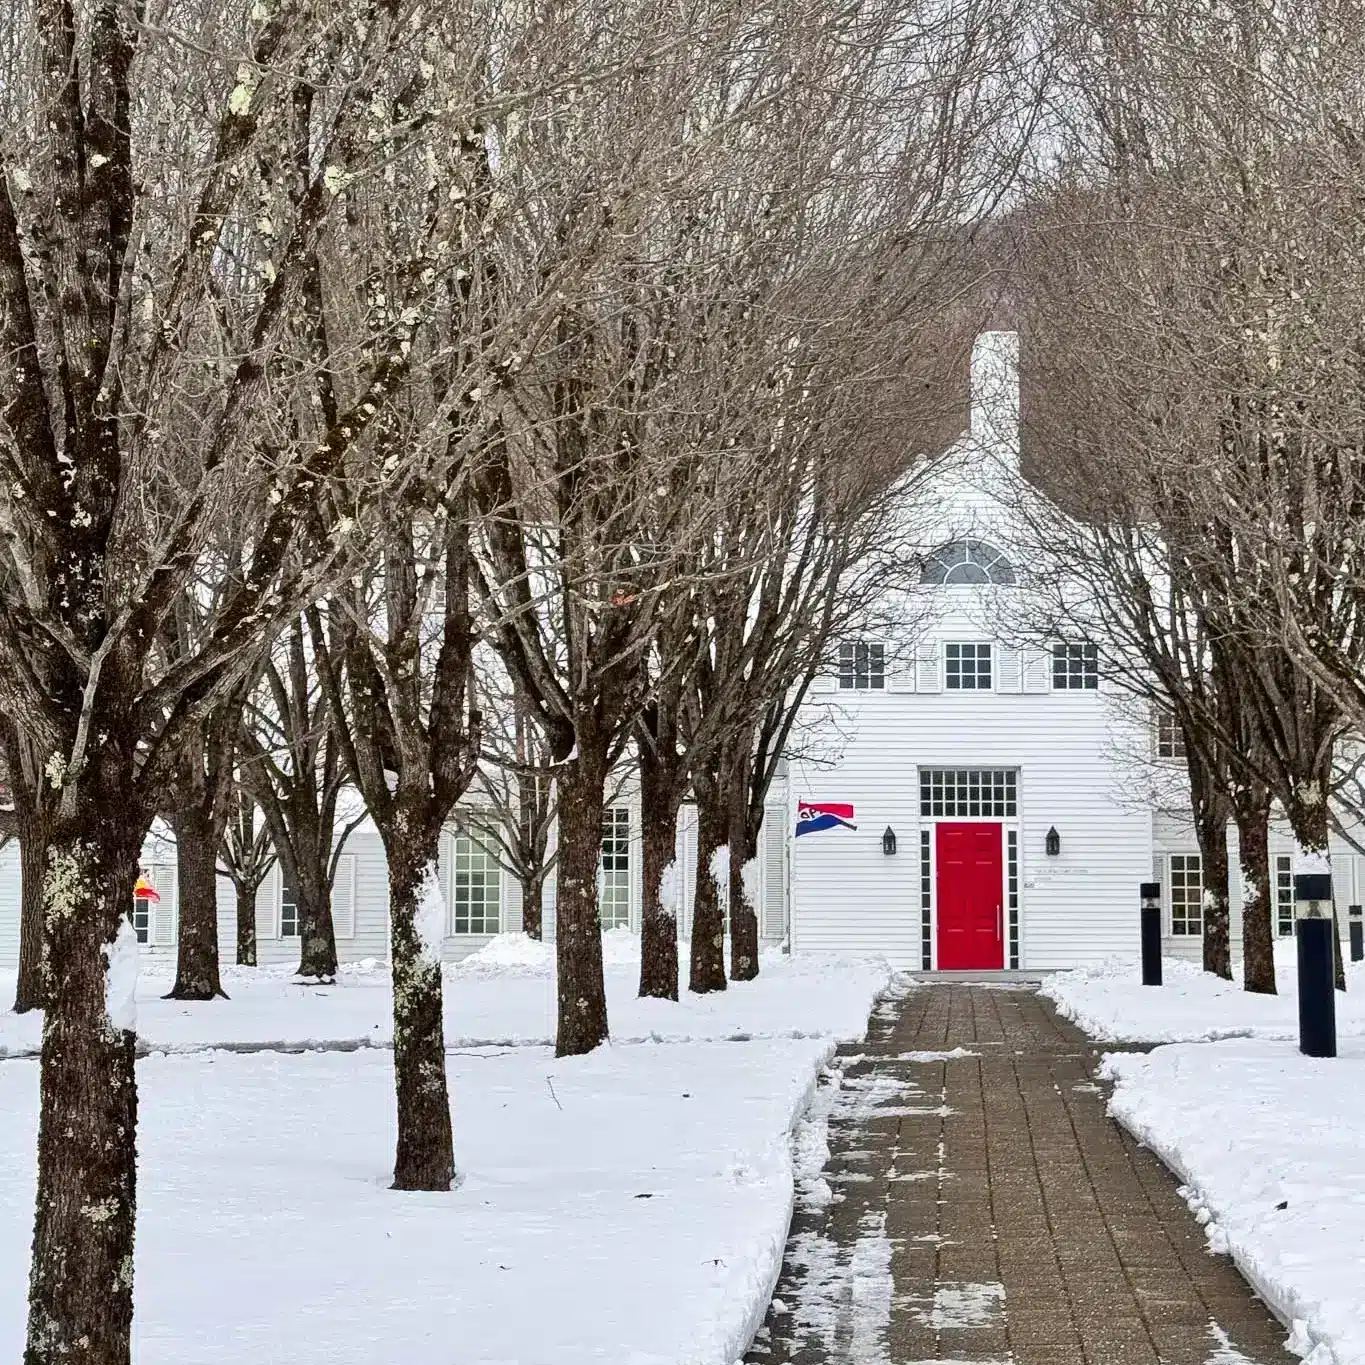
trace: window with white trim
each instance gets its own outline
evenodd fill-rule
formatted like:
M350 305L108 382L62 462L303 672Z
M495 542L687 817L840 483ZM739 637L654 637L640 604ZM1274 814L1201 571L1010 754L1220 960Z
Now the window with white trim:
M457 935L494 935L501 931L501 869L496 859L484 844L467 834L457 834L454 839L451 888L452 932Z
M281 938L296 938L300 934L297 889L287 878L282 869L280 884L280 908L279 921Z
M1155 721L1156 736L1155 741L1157 758L1185 760L1187 754L1183 730L1177 722L1174 712L1168 708L1160 708L1156 710Z
M600 867L601 883L599 899L599 917L603 930L630 926L630 822L628 806L615 806L604 810Z
M1274 860L1275 868L1275 898L1276 932L1279 937L1293 936L1294 932L1295 913L1292 859L1291 855L1277 855Z
M885 690L885 646L880 643L857 641L845 641L840 644L838 684L842 690Z
M990 690L992 686L992 646L988 643L964 643L950 642L945 647L945 670L946 686L948 690Z
M1202 934L1202 872L1200 856L1196 854L1172 854L1169 859L1171 931L1173 936L1197 936Z
M920 769L920 812L922 817L939 818L1008 818L1017 815L1017 771L1012 769L926 769Z
M1098 683L1098 657L1096 644L1082 642L1054 642L1052 649L1052 684L1054 690L1096 690Z
M152 919L152 909L153 901L150 895L138 894L134 896L132 922L138 944L149 944Z

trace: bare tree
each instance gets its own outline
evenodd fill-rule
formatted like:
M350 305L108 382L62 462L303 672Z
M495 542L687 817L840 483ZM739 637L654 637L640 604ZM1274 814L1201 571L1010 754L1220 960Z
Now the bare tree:
M300 944L299 976L324 979L335 978L338 961L330 900L337 862L348 836L364 817L363 809L338 826L338 805L349 775L331 712L308 651L305 624L301 617L292 621L263 674L264 692L243 713L241 775L262 815L285 879L296 895Z
M219 875L227 877L233 884L236 910L236 965L257 966L256 902L259 890L277 860L268 827L263 818L258 819L258 805L238 776L234 781L228 816L219 855Z
M422 45L430 42L421 6L356 3L319 10L310 3L177 4L148 26L136 8L111 0L10 9L25 58L15 71L24 116L0 131L0 516L0 702L34 746L56 800L44 889L46 985L37 1191L27 1361L126 1363L132 1314L136 1107L134 1057L132 889L142 840L205 720L254 668L269 637L330 575L345 538L309 557L292 554L324 484L368 442L375 417L414 366L411 343L431 289L422 272L436 249L429 233L394 271L404 282L394 308L368 311L356 338L354 373L332 421L291 400L311 362L297 342L296 313L322 244L348 230L337 202L447 113L443 97L424 104ZM284 186L271 176L297 129L294 72L329 92L308 120L309 176ZM210 609L193 639L165 649L163 626L184 595L208 580ZM402 110L381 120L379 89L404 92Z

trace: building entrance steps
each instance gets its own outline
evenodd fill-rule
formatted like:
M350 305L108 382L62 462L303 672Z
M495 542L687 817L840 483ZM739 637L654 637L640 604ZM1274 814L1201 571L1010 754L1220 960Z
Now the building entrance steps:
M1029 986L1019 982L933 983L902 978L874 1010L866 1044L842 1048L832 1062L797 1148L808 1151L827 1119L830 1157L821 1175L803 1171L780 1281L763 1328L745 1359L748 1365L1005 1365L1293 1365L1280 1326L1225 1257L1215 1256L1165 1168L1105 1115L1103 1088L1092 1079L1100 1050Z

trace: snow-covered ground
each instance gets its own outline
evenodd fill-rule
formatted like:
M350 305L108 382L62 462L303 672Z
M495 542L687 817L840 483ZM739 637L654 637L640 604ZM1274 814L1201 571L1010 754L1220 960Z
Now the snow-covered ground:
M1291 1330L1289 1346L1313 1365L1365 1365L1365 1166L1360 1147L1365 1128L1365 969L1350 968L1348 993L1336 995L1340 1056L1329 1060L1308 1059L1298 1052L1293 942L1277 946L1277 997L1254 997L1183 964L1166 961L1162 988L1142 988L1135 963L1054 975L1042 987L1064 1013L1103 1039L1144 1041L1185 1040L1144 1053L1112 1053L1104 1059L1103 1074L1115 1083L1110 1112L1167 1163L1183 1182L1185 1196L1207 1227L1212 1249L1229 1255Z
M543 950L498 942L480 959L447 971L447 1029L459 1188L448 1196L390 1192L394 1118L390 1056L379 1047L296 1053L211 1051L208 1044L386 1041L389 999L385 972L348 973L335 988L307 989L271 974L228 973L232 1001L189 1007L155 999L168 982L143 978L138 1021L147 1040L174 1051L141 1061L135 1358L139 1365L290 1362L294 1365L450 1365L732 1365L761 1321L782 1257L794 1186L791 1135L836 1040L862 1036L871 1002L889 978L882 964L765 960L761 980L700 1001L636 1002L630 944L608 946L613 1043L586 1058L556 1060L544 1042L553 1032L553 980ZM12 1054L0 1076L0 1360L21 1354L33 1189L38 1067ZM14 1051L33 1044L28 1021L0 1014L0 1034Z
M208 1046L263 1047L334 1044L387 1047L392 1044L392 1004L388 969L374 961L344 968L333 986L299 984L288 967L249 969L224 966L221 975L229 1000L190 1004L162 999L173 985L173 963L144 960L138 991L138 1035L150 1050L201 1050ZM804 996L826 973L822 963L765 952L760 978L741 989L671 1002L638 999L639 937L622 930L603 935L611 1035L615 1042L680 1041L698 1037L825 1035L862 1036L867 1010L861 995L841 1003L826 992L809 1024L803 1012ZM522 935L502 935L470 958L444 968L445 1037L448 1046L552 1044L557 1026L553 946L533 942ZM42 1018L8 1012L14 993L14 973L0 971L0 1057L38 1053ZM688 947L679 947L685 984Z
M1239 963L1233 970L1237 979L1229 983L1202 971L1197 965L1168 958L1163 963L1164 984L1158 988L1143 986L1137 960L1115 958L1098 967L1058 972L1045 978L1040 992L1055 1001L1060 1012L1101 1041L1180 1042L1243 1037L1298 1040L1296 944L1288 938L1275 944L1277 995L1249 994L1242 989ZM1336 996L1338 1038L1365 1037L1365 964L1348 964L1348 992Z

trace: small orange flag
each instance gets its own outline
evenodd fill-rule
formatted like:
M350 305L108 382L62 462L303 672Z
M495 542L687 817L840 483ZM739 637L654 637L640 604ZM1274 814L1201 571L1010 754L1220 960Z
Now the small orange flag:
M160 899L159 894L145 876L139 875L135 884L134 891L135 897L143 897L151 901L159 903Z

